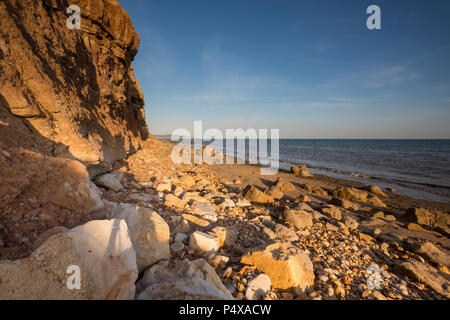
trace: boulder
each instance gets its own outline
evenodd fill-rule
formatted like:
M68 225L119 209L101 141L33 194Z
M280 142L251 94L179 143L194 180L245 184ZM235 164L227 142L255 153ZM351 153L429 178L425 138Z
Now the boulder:
M221 202L218 206L219 209L224 210L228 208L235 208L236 206L233 200L229 199L223 199L225 200Z
M404 217L414 223L427 226L433 228L443 228L443 229L447 228L447 218L444 213L438 211L432 212L426 209L422 208L410 208L405 211Z
M273 187L273 186L269 188L264 192L264 193L271 197L271 198L276 199L278 200L283 198L284 196L283 192L281 192L277 187Z
M274 203L274 199L270 196L261 191L254 186L253 185L249 185L244 189L243 194L246 199L254 203L259 204L270 204Z
M184 209L185 205L186 207L186 202L172 194L167 194L165 198L165 205L175 207L180 209Z
M383 197L388 198L388 195L381 190L381 188L375 185L371 185L367 187L367 190L372 193L379 196Z
M109 174L105 174L97 177L95 179L95 184L99 186L115 192L119 192L123 189L123 185L121 183L116 174L110 173Z
M430 242L426 242L422 244L419 247L416 251L419 255L423 256L425 259L438 266L441 265L450 268L450 258L449 254L446 253L438 248Z
M169 182L161 182L157 184L156 189L157 192L161 192L170 193L172 190L172 184Z
M241 259L241 263L254 266L270 277L274 289L285 290L292 290L298 294L302 293L308 288L314 285L315 276L313 270L313 265L307 254L295 246L282 242L276 242L276 243L263 247L248 251Z
M347 215L343 217L343 222L349 229L354 230L358 228L359 224L356 219L353 218Z
M171 282L183 279L192 279L196 278L204 280L216 288L231 299L232 297L229 291L224 285L212 266L203 259L198 259L193 261L185 260L162 261L147 269L141 279L136 283L136 289L138 294L150 286L158 283Z
M409 260L411 261L400 262L396 267L397 271L415 281L418 281L423 283L434 290L441 295L450 300L450 275L444 273L433 267L421 262L415 261Z
M287 241L294 242L299 240L299 238L295 232L287 227L280 224L277 224L274 229L274 232L276 236L280 239Z
M347 210L348 209L359 210L359 206L356 204L348 200L340 198L332 198L332 201L331 199L330 204L340 207Z
M214 237L208 234L199 231L195 231L190 237L190 239L189 246L191 250L202 255L207 255L212 253L216 253L218 251L219 245L218 240Z
M253 292L250 293L257 298L257 299L263 297L271 288L271 281L270 277L265 274L261 274L259 275L248 282L248 291L249 289Z
M179 177L179 182L181 186L188 189L195 185L195 181L192 176L186 175L180 178Z
M322 213L331 218L337 220L341 220L342 218L342 214L341 210L337 207L332 205L328 205L326 206L321 208Z
M361 190L351 187L337 187L333 192L333 197L362 202L378 207L386 207L386 204L381 201L380 199L373 195L368 193L369 192Z
M308 171L307 167L304 165L302 166L293 166L291 167L291 171L294 175L302 177L314 177L314 175Z
M208 220L212 222L216 222L217 220L217 214L212 206L208 203L204 203L196 201L193 201L192 205L191 203L191 208L192 212L196 214L202 218Z
M283 214L283 219L284 221L293 225L298 228L302 229L313 225L313 210L300 210L286 209Z
M224 227L214 227L210 232L210 234L216 238L217 238L219 248L222 247L232 248L234 244L235 244L237 240L237 236L233 229Z
M116 219L124 219L127 223L131 238L132 243L137 257L137 264L139 273L147 267L161 260L170 258L170 248L169 244L170 232L169 227L162 217L158 215L155 211L145 208L136 208L122 203L115 211L112 216Z
M292 183L288 182L284 182L281 178L277 178L277 180L276 181L272 183L271 187L273 187L278 188L281 192L286 193L292 192L296 190L296 188Z
M232 300L228 296L207 282L198 278L194 278L192 279L184 279L168 282L157 283L148 287L136 297L136 300Z
M50 238L29 257L21 260L0 262L0 300L18 299L29 300L49 300L120 299L133 299L135 292L135 284L138 274L136 262L136 255L132 245L126 223L122 220L115 219L111 220L93 221L63 233L57 234ZM76 275L76 269L80 270L80 289L73 289L69 284L77 286L77 282L71 277Z

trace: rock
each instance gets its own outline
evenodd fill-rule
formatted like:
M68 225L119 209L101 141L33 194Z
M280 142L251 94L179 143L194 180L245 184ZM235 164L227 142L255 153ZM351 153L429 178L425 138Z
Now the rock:
M273 198L266 194L261 191L254 186L253 185L249 185L244 189L243 194L246 199L254 203L261 204L270 204L274 203L274 202Z
M316 186L313 186L308 184L304 184L303 187L307 192L320 196L325 197L329 196L328 195L327 191L326 191L320 187Z
M236 242L237 240L237 236L235 232L231 228L219 227L214 227L210 232L211 235L215 237L218 241L218 244L219 248L223 247L232 248Z
M63 233L57 234L50 238L29 257L22 260L0 262L0 300L18 299L31 300L102 299L133 299L135 291L135 282L138 275L135 252L131 243L127 226L123 220L111 220L93 221ZM73 284L67 271L69 266L78 266L81 273L80 290L72 290L68 288L67 283ZM75 271L70 271L72 275Z
M211 222L207 220L188 214L183 214L181 215L184 220L188 222L188 226L193 229L208 230L212 228ZM184 232L181 230L179 230L179 232Z
M359 210L359 206L356 204L348 200L339 198L332 198L331 202L329 203L335 205L344 209L348 209Z
M157 184L156 189L157 192L161 192L170 193L172 190L172 184L169 182L159 182L161 183Z
M441 265L446 266L444 267L450 268L450 256L444 252L440 250L434 245L430 242L426 242L422 244L421 244L417 250L416 249L416 253L417 253L424 257L425 259L438 266Z
M180 185L185 188L189 189L190 188L194 185L195 185L195 181L191 176L187 175L184 176L179 179L179 181Z
M385 220L393 222L397 220L395 216L393 215L386 215L384 218Z
M340 227L337 225L333 223L326 223L326 229L329 231L338 231Z
M35 239L33 243L32 248L33 251L40 247L41 245L54 235L66 232L70 230L62 226L57 226L46 231L40 235Z
M296 202L313 202L314 200L314 199L307 195L303 194L299 195L296 199Z
M369 204L379 207L387 207L380 199L373 195L368 193L368 192L351 187L337 187L333 192L333 197L357 201Z
M169 244L170 232L169 227L165 221L155 211L145 208L136 208L129 205L121 204L112 215L116 219L124 219L127 223L134 249L136 253L137 264L139 272L143 271L147 267L161 260L170 258L170 248Z
M343 222L349 229L354 230L358 228L359 224L354 218L348 216L344 216L343 221Z
M251 205L251 204L248 200L244 199L240 199L236 202L236 206L239 207L250 207Z
M275 235L279 238L287 241L291 241L294 242L299 240L299 238L296 233L292 230L280 224L277 224L274 229Z
M266 194L272 198L278 200L283 198L284 196L284 195L277 187L273 187L273 186L271 187L265 191Z
M191 208L192 212L198 215L203 218L212 222L216 222L217 220L217 214L211 205L211 204L207 203L203 203L196 201L195 201L191 204Z
M95 181L96 185L100 186L112 191L117 192L121 191L123 188L123 186L120 181L115 174L111 173L107 174L106 174L96 177Z
M313 225L313 213L312 215L313 210L298 210L286 209L283 214L283 220L288 223L290 223L296 227L302 229Z
M388 300L387 298L378 291L374 290L372 294L374 298L376 298L378 300Z
M165 205L175 207L180 209L184 209L185 205L186 207L186 202L184 201L172 194L167 194L165 200Z
M379 187L375 185L370 185L372 186L367 187L367 190L372 193L379 196L383 197L388 198L388 195L383 192Z
M170 246L171 250L177 253L182 251L185 247L185 245L181 242L176 242Z
M148 287L158 283L171 282L186 279L200 279L205 281L220 291L230 300L232 297L228 289L223 284L213 267L204 260L202 259L198 259L193 261L185 260L163 261L147 269L142 277L137 283L136 288L138 294L143 291Z
M279 242L263 247L257 248L246 253L241 259L241 263L254 266L270 277L274 289L287 290L292 290L298 294L303 292L314 284L314 279L313 264L307 255L302 251L296 247L287 243Z
M136 300L231 300L231 298L226 295L215 287L203 280L198 278L194 278L192 279L181 279L176 281L159 283L148 287L136 297Z
M432 212L426 209L422 208L409 208L404 215L405 218L414 223L427 226L433 228L443 228L443 229L447 228L447 217L441 212Z
M156 200L155 196L145 193L133 193L128 196L128 197L131 201L132 200L139 202L144 202L142 203L154 201ZM157 195L156 196L157 198Z
M304 166L297 167L299 166L293 166L291 167L291 171L294 175L302 177L314 177L314 175L308 171L307 167L303 165Z
M377 211L377 212L373 214L372 219L380 219L384 218L384 212L382 211Z
M177 242L181 242L185 241L188 237L186 234L182 233L177 233L174 239Z
M190 240L189 245L191 250L198 253L202 255L205 255L217 252L219 247L218 240L214 237L208 234L199 231L195 231L190 237Z
M248 289L251 289L256 297L256 298L260 298L264 296L271 288L271 281L270 277L265 274L261 274L259 275L248 282Z
M421 262L411 260L411 261L402 262L397 265L396 268L398 272L410 278L415 281L418 281L423 283L434 290L441 295L449 299L450 297L450 279L448 274L444 273L433 267Z
M277 178L277 180L270 186L279 189L281 192L286 193L292 192L296 190L296 188L292 183L288 182L284 182L281 178Z
M332 205L328 205L326 206L321 208L322 213L331 218L337 220L341 220L342 218L342 214L340 209Z
M228 208L235 208L236 206L233 200L229 199L223 199L225 200L218 205L219 209L224 210Z

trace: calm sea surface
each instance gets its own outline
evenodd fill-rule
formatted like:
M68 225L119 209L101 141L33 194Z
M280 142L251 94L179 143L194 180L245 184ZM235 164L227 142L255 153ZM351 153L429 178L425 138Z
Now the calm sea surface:
M279 149L280 167L288 170L291 165L305 164L314 172L335 177L356 180L369 184L376 183L383 187L394 187L399 193L422 199L444 202L450 202L450 140L333 140L325 140L281 139L279 143ZM218 151L225 151L227 155L233 155L232 149L227 151L225 141L220 140L211 142ZM235 147L235 156L242 158L248 153L248 144L245 150Z

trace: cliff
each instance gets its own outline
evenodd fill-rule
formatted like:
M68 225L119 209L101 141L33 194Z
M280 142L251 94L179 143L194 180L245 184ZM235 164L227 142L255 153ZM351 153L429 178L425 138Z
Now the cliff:
M32 139L31 146L42 154L79 160L86 165L91 176L108 171L115 160L121 159L137 151L149 135L145 120L143 95L133 72L132 62L137 52L140 40L132 25L129 15L122 9L117 0L73 0L69 2L64 0L8 0L0 2L0 109L3 116L2 120L11 123L13 117L16 127L27 127ZM81 29L70 30L67 26L69 15L66 11L70 4L81 7Z

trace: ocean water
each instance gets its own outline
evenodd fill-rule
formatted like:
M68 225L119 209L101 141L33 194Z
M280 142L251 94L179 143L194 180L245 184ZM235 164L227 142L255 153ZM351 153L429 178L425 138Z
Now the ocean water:
M315 173L362 182L368 184L377 184L381 187L389 187L394 188L401 194L420 199L450 203L450 140L381 140L321 139L280 139L279 144L279 150L280 168L287 170L293 165L306 165ZM236 147L227 150L225 141L217 140L210 143L214 147L230 156L241 158L248 157L248 139L245 149ZM270 143L267 149L270 150Z

